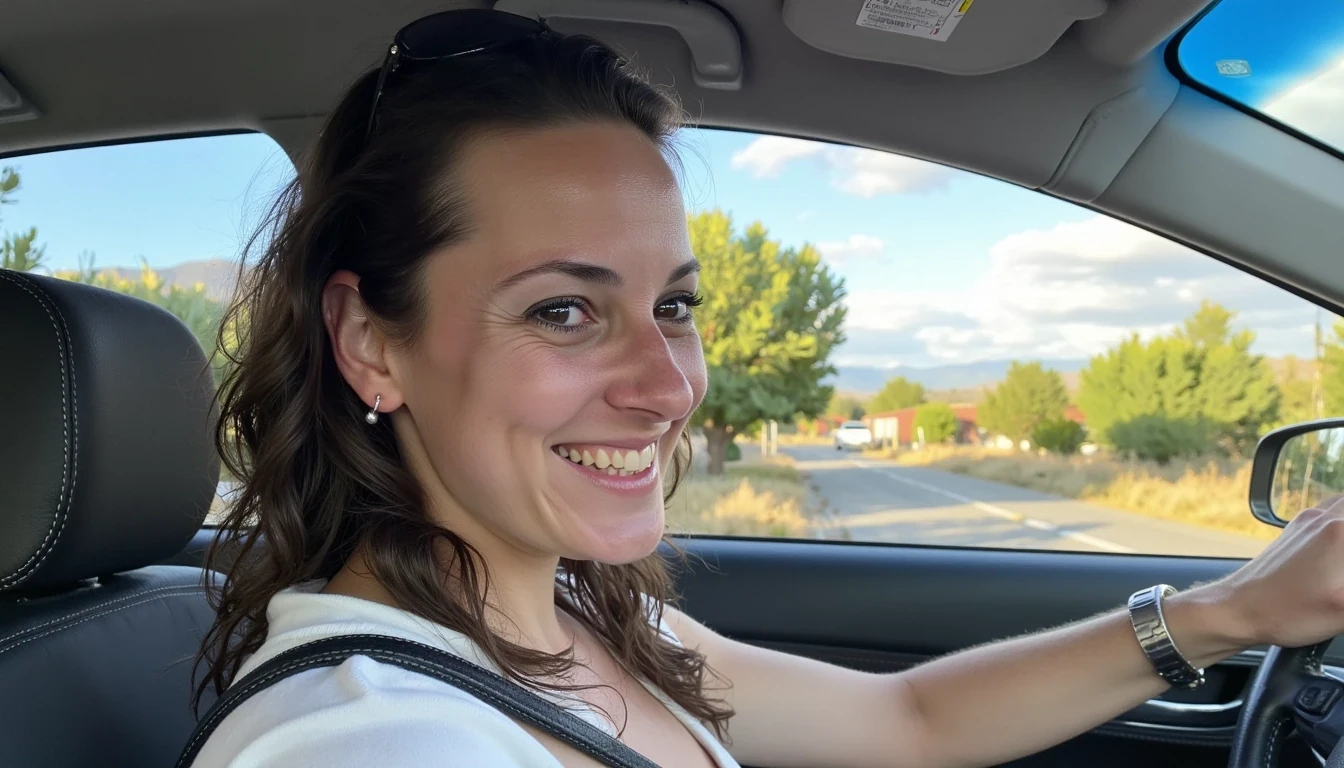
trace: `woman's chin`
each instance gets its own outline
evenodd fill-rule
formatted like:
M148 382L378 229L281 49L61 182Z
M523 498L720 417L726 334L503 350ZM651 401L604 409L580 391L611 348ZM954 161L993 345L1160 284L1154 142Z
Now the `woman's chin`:
M664 532L664 516L660 508L652 511L588 527L579 546L571 548L581 555L572 559L590 560L612 565L623 565L641 560L654 552L662 540Z

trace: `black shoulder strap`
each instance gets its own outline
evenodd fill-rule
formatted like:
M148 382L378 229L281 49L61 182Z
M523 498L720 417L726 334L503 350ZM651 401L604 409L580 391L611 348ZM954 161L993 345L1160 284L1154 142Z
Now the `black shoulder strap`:
M200 721L176 765L180 768L191 766L207 739L224 718L247 699L280 680L309 669L339 665L352 656L363 656L437 679L471 694L518 721L531 725L557 738L612 768L658 768L655 764L615 738L555 704L501 676L442 650L425 644L390 636L362 634L341 636L310 642L280 654L264 663L226 690Z

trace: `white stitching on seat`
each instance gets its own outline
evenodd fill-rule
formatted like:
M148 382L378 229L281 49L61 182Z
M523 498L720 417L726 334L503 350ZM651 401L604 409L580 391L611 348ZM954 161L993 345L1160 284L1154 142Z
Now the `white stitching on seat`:
M114 608L87 616L79 620L24 639L7 646L0 647L0 655L40 638L49 636L100 617L164 598L176 596L199 595L201 590L197 587L183 586L179 593L167 593L149 597Z
M70 620L91 612L103 609L116 604L144 597L152 594L186 588L182 585L158 587L93 605L85 609L38 624L0 639L0 648L6 643L19 637L49 626Z
M53 302L47 302L16 274L0 270L0 277L24 290L43 308L57 334L58 355L61 365L62 386L63 448L62 486L54 519L42 543L29 559L9 575L0 577L0 589L9 588L21 583L35 573L54 549L63 531L73 503L73 488L77 479L78 451L77 396L73 371L73 356L66 357L72 346L68 328L58 306ZM67 379L69 383L71 407L67 410L66 397ZM61 348L62 332L66 347ZM74 433L72 450L71 432Z

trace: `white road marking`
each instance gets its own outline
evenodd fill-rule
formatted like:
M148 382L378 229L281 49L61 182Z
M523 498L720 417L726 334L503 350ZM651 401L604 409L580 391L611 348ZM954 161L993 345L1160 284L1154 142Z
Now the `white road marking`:
M898 473L880 466L851 460L852 466L877 472L899 482L936 494L995 516L1017 522L1027 527L1047 532L1052 532L1059 536L1102 550L1123 554L1134 554L1136 550L1107 540L1084 533L1062 530L1055 524L1027 517L1020 513L995 505L979 501L939 487L903 476Z

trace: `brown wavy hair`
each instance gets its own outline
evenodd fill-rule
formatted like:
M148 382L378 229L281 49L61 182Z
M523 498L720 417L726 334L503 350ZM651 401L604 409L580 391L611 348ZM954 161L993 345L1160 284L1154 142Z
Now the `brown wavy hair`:
M555 689L574 666L573 653L550 655L503 640L486 625L489 571L473 546L432 519L424 491L405 464L388 419L369 426L364 419L366 408L337 370L320 306L324 285L340 269L360 275L360 296L381 328L398 342L413 346L427 309L422 275L427 255L461 240L470 229L462 184L455 170L469 140L488 131L534 130L585 122L630 124L640 130L675 162L674 137L683 120L676 99L648 84L614 51L590 37L548 35L500 50L444 60L398 76L383 93L375 135L364 135L378 72L364 74L345 94L247 250L258 254L226 315L218 345L231 362L220 388L221 416L214 436L224 463L242 485L208 553L207 567L226 575L211 599L218 612L196 662L207 670L195 694L196 707L209 687L221 693L267 636L266 606L274 595L293 584L332 577L361 545L373 576L407 611L467 635L510 678ZM563 559L556 584L556 603L590 629L631 674L648 681L723 737L731 709L705 691L713 674L700 653L670 643L648 615L673 598L667 564L657 553L626 566ZM684 433L667 494L671 495L690 461Z

